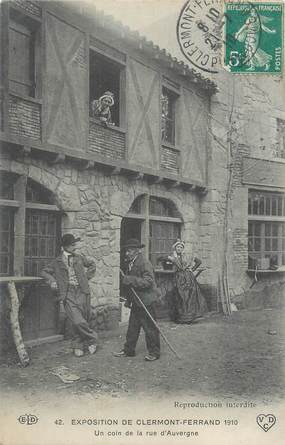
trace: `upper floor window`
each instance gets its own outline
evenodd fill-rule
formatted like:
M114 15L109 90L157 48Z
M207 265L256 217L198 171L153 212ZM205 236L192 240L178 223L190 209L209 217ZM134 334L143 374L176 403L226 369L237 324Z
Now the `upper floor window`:
M90 49L89 67L90 66L89 86L90 102L90 116L95 118L105 125L110 125L121 126L123 118L122 113L123 93L122 89L123 69L122 65Z
M274 270L285 264L285 195L280 193L273 193L261 191L250 191L248 202L248 243L249 269L269 269Z
M279 119L277 119L277 135L276 152L276 156L280 158L285 158L285 120Z
M36 97L38 89L38 80L39 74L37 71L37 57L39 49L39 23L11 9L10 8L9 29L9 87L11 91L27 96Z
M175 104L177 97L174 93L167 88L163 87L162 91L161 100L161 132L162 142L166 142L175 145Z

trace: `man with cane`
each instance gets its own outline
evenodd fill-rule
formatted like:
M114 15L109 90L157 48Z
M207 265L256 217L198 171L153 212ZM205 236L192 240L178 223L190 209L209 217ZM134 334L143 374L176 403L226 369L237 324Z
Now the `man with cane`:
M136 239L129 239L123 247L127 250L125 254L128 263L126 275L122 273L122 282L127 290L127 299L131 306L131 309L126 339L123 350L113 354L118 357L123 356L135 356L135 350L141 328L144 329L148 353L145 357L145 361L153 361L159 359L160 355L160 339L158 327L154 322L156 319L154 304L157 298L157 290L155 282L153 268L150 262L142 256L141 249L145 246Z

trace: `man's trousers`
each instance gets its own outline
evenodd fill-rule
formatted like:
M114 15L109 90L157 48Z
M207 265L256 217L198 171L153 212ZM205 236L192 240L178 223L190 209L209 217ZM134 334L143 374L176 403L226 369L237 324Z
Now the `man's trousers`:
M65 309L67 317L71 322L74 335L73 342L73 348L84 349L84 347L93 344L97 344L97 335L95 331L93 331L89 325L89 322L91 313L90 294L83 293L78 286L69 286L67 296L64 302Z
M135 350L136 346L139 336L141 328L143 328L145 335L147 349L150 354L156 357L160 357L160 341L159 332L143 308L138 306L133 303L131 310L128 327L124 349L126 355L131 356L135 356ZM156 320L155 310L153 305L149 305L147 308L152 317Z

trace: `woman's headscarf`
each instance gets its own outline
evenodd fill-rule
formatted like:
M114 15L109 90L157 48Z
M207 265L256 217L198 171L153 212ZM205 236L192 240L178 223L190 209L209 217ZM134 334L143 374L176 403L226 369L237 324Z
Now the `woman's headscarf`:
M182 240L178 239L177 240L173 245L172 247L174 251L178 245L181 245L184 250L185 244Z

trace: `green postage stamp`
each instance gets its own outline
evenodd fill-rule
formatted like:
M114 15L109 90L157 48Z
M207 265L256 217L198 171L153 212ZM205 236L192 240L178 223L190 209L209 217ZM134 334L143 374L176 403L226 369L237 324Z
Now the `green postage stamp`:
M266 73L279 74L282 72L283 58L283 3L247 2L226 2L224 11L225 23L225 37L224 41L225 49L225 65L228 70L233 73Z

